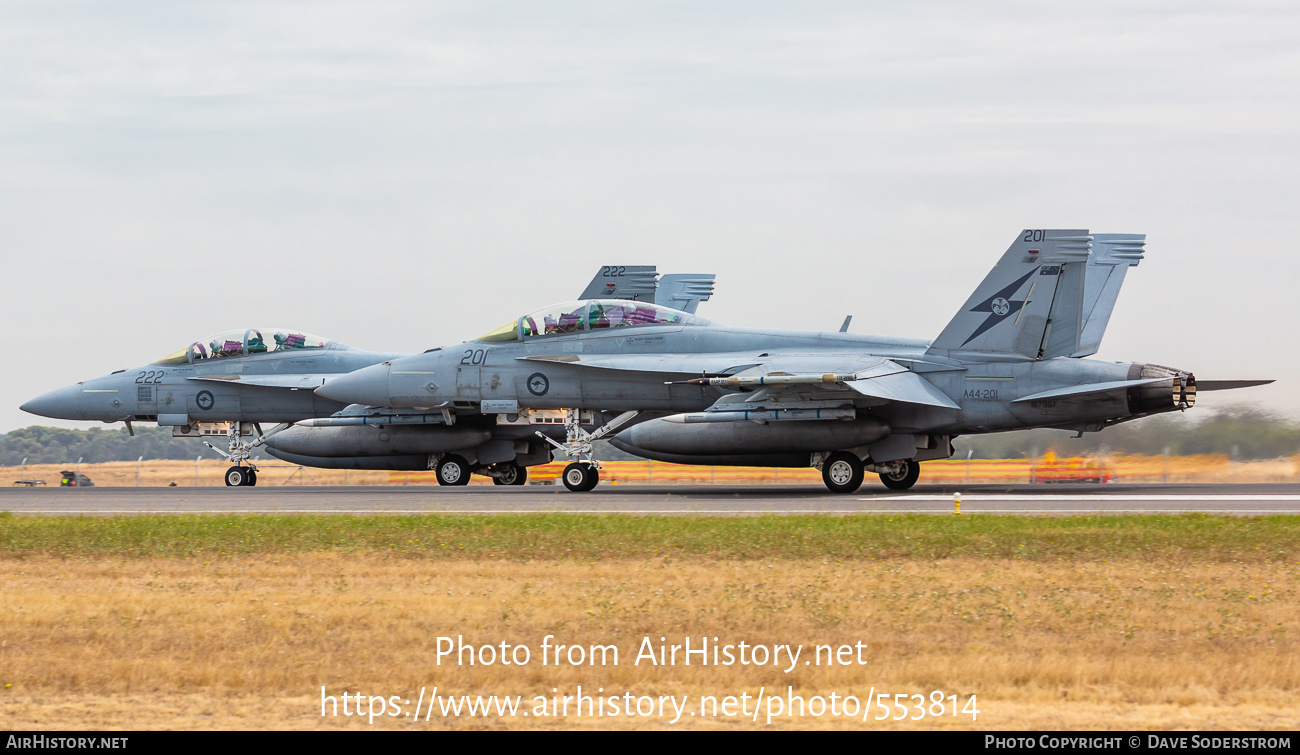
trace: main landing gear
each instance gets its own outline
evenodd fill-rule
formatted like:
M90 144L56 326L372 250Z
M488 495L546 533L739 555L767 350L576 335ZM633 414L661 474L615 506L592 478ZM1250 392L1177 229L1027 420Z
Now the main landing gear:
M855 492L862 484L864 477L864 465L857 455L849 452L836 452L823 461L822 468L822 474L824 483L831 492L845 494Z
M576 461L567 466L562 475L562 481L567 489L574 492L586 492L591 490L598 484L600 463L594 459L592 452L594 442L615 432L638 415L639 411L624 412L594 432L588 432L580 426L580 412L576 409L565 409L566 438L564 442L555 441L539 431L537 435L560 451Z
M435 475L439 486L463 486L469 484L472 472L470 465L462 456L449 454L442 457L435 466ZM479 473L491 475L494 485L525 485L527 480L527 470L511 461L492 465L485 469L479 469Z
M468 485L471 475L469 464L464 458L454 454L448 454L441 458L436 467L436 476L439 486L461 486Z
M881 471L879 475L882 482L887 488L900 491L909 489L918 481L920 470L919 463L913 460L903 460L891 463L889 471Z
M228 437L228 451L223 451L204 440L204 444L224 457L235 465L228 469L224 477L226 486L256 486L257 471L251 460L251 455L254 450L272 436L292 426L293 423L281 423L251 441L244 441L239 434L240 423L232 420L229 424Z
M505 485L514 486L527 484L527 470L512 461L494 465L490 469L494 485Z
M824 484L832 493L849 494L858 490L862 484L868 467L856 454L849 452L836 452L826 457L822 462L821 467ZM910 459L870 465L871 470L877 472L883 484L888 488L901 491L911 488L918 480L920 471L919 462Z

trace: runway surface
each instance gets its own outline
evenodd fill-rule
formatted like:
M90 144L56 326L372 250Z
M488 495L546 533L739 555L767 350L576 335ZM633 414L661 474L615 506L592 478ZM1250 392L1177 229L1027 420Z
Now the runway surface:
M0 488L0 510L20 514L70 515L236 513L277 514L493 514L535 512L565 512L599 514L692 514L696 515L954 513L954 492L962 493L961 513L1059 515L1166 513L1196 512L1239 515L1300 514L1300 484L1198 485L1021 485L919 486L903 494L868 485L852 495L833 495L821 486L602 486L589 493L572 493L559 486L441 488L434 486L388 487L134 488Z

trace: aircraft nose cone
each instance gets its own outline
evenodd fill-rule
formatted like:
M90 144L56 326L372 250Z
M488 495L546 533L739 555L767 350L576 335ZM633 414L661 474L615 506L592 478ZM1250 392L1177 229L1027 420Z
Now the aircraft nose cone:
M358 404L378 406L388 405L388 387L389 365L379 364L327 379L323 385L316 389L316 393L326 398L348 404Z
M79 384L58 389L44 394L21 405L20 409L29 413L54 419L77 420L84 419L80 404L81 390Z

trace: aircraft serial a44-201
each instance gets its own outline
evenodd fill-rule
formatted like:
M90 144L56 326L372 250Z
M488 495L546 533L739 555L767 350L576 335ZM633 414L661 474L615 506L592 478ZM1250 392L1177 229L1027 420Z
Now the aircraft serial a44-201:
M215 334L143 366L84 381L46 393L22 405L24 411L51 418L125 423L150 422L173 427L173 436L197 438L233 463L224 477L227 486L255 486L258 472L252 453L264 445L271 455L309 466L366 469L424 469L430 460L453 452L476 461L474 470L491 476L497 484L511 485L526 482L526 464L550 461L549 447L534 435L538 431L563 438L561 415L533 417L538 427L494 423L483 418L457 423L451 411L429 418L340 403L313 393L327 378L410 354L366 351L289 328L251 328ZM691 312L712 295L714 276L710 274L676 274L659 276L653 266L603 266L580 296L668 306ZM462 469L464 478L439 478L457 484L469 481L470 468L447 467L447 475ZM225 452L207 442L226 438ZM278 423L264 432L261 423Z
M592 442L607 437L615 447L642 457L681 463L816 467L830 490L847 494L859 488L865 472L877 473L888 488L907 489L917 481L920 462L951 457L956 436L1040 427L1096 432L1117 422L1192 407L1199 386L1191 372L1152 364L1084 359L1096 353L1127 270L1142 260L1145 235L1033 229L1022 231L957 314L933 341L852 334L841 332L810 332L728 327L682 311L643 302L596 299L557 305L512 320L470 342L384 362L324 380L315 395L351 405L383 408L420 424L429 437L467 427L529 427L541 420L564 424L564 439L531 433L574 460L561 476L569 490L586 491L597 485L599 464L592 456ZM448 450L427 456L442 483L453 484L489 464L527 465L547 460L524 435L490 449ZM349 457L343 434L333 444L328 434L311 436L340 459ZM1246 387L1271 381L1201 381L1200 390Z

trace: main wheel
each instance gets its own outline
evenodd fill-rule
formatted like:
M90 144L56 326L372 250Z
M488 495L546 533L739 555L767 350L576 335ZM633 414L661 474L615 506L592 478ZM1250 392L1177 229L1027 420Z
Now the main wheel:
M467 461L463 458L453 454L442 457L437 466L436 475L439 486L463 486L469 483L471 472Z
M859 489L863 481L864 474L863 463L855 454L847 452L836 452L829 457L822 463L822 474L824 483L831 492L843 494L852 493Z
M562 476L563 483L568 490L575 492L586 492L592 490L597 484L599 480L599 473L595 466L575 462L566 466Z
M244 484L247 486L256 486L257 482L257 471L252 468L248 468L247 473L248 481Z
M918 481L920 471L919 462L912 460L902 460L903 470L897 473L880 473L879 475L883 484L887 487L894 490L908 490Z
M249 484L249 475L250 470L237 466L232 466L227 471L224 478L226 486L245 486Z
M513 462L508 462L499 466L499 474L492 478L494 485L522 485L526 483L527 477L527 471Z

